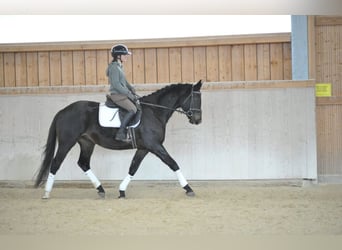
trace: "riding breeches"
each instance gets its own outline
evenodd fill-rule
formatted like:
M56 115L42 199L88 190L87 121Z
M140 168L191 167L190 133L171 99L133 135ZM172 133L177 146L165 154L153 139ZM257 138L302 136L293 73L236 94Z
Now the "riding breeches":
M122 108L128 111L133 111L135 113L137 112L137 108L135 104L125 95L121 94L110 94L110 97L113 102Z

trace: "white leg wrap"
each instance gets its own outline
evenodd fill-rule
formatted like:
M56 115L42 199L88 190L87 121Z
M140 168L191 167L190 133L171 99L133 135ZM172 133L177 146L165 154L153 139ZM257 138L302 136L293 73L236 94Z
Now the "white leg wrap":
M119 187L119 190L124 191L126 191L127 187L131 180L132 180L133 176L129 175L127 175L123 181L121 183Z
M85 172L86 176L88 176L88 177L92 183L95 188L99 187L101 184L97 177L94 174L90 168L89 170Z
M45 187L45 191L49 193L51 192L54 182L54 177L56 176L52 174L50 173L49 173Z
M176 174L178 179L181 186L184 187L187 185L188 185L188 183L180 170L175 171Z
M45 187L45 193L43 197L41 198L45 199L49 199L50 195L50 193L52 189L54 183L54 179L55 175L54 175L50 173L49 173Z

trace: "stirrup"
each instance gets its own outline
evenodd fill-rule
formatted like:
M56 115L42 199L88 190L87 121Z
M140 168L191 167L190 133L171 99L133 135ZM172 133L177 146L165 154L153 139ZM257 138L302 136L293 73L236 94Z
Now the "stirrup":
M127 138L121 139L115 139L122 142L127 142L125 143L131 142L131 139L126 137Z
M126 142L130 142L131 140L127 135L127 131L125 134L124 132L124 137L122 138L123 137L118 138L118 135L120 134L116 134L115 139L116 140Z

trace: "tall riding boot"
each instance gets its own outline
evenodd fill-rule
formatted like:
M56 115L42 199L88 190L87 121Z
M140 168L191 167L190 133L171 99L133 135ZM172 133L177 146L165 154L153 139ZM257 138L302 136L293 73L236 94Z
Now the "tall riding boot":
M126 128L132 118L134 117L135 113L134 111L129 111L124 117L121 122L121 125L116 135L115 139L118 140L123 141L127 141L126 134Z

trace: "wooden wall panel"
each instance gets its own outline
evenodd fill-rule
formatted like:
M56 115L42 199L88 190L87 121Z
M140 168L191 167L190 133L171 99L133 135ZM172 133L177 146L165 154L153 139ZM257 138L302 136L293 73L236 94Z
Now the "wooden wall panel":
M74 85L80 85L84 84L86 80L85 73L85 55L84 51L73 51L73 69L74 81Z
M16 82L15 86L19 87L23 87L27 86L27 68L26 53L20 52L19 53L15 53L15 71L16 77L15 75Z
M39 82L39 86L49 86L50 84L50 71L49 56L49 52L39 52L38 55L38 72L39 72L38 76Z
M269 80L271 79L270 60L270 45L268 44L258 44L257 47L257 60L258 68L257 70L258 80Z
M321 176L342 176L342 125L342 105L321 105L316 107L317 127L317 148L318 156L317 154L318 164L318 174Z
M282 57L283 59L283 48L282 44L278 43L279 44L271 44L270 46L270 50L271 70L271 80L279 80L283 79L284 73L283 75L284 69L283 62Z
M27 56L27 86L36 86L40 85L38 83L38 53L34 52L28 52L26 56Z
M245 70L245 80L253 80L258 79L257 74L257 54L256 45L245 45L244 48L244 52Z
M86 51L84 52L85 66L85 84L88 85L96 85L97 81L96 82L97 77L97 73L96 68L97 70L96 63L96 51L94 50L89 50L91 51Z
M194 53L193 48L189 48L187 47L181 49L182 56L181 57L181 68L182 82L193 82L194 80Z
M292 59L291 52L291 44L289 43L283 43L283 60L284 74L283 78L284 80L288 80L292 79L292 62L291 57Z
M195 47L194 50L194 79L201 79L205 82L206 81L208 81L207 75L207 71L208 71L212 70L210 69L207 70L207 58L206 48L201 46L202 47Z
M88 85L96 85L97 81L97 77L96 56L96 52L95 50L91 50L89 51L85 51L85 84Z
M291 79L291 50L289 34L270 34L266 35L256 35L198 38L178 39L123 41L129 47L133 54L124 65L127 80L133 84L152 83L193 82L200 80L211 82L249 80ZM113 42L84 42L79 44L75 43L54 43L22 45L0 45L0 58L2 62L3 77L0 81L0 86L4 87L27 86L94 85L101 85L109 83L106 74L108 63L112 60L110 49Z
M342 93L342 17L334 17L324 16L315 18L314 36L315 38L315 56L316 69L315 74L317 83L331 83L332 87L332 97L318 97L316 101L317 105L316 110L317 142L317 152L318 172L320 180L330 182L342 182Z
M157 80L158 78L157 82L164 83L170 82L170 72L169 67L170 69L169 62L169 52L168 48L158 48L157 51Z
M244 52L244 46L242 45L236 45L232 46L232 80L235 81L240 81L245 80L245 73Z
M157 56L156 49L145 49L145 56L144 54L145 62L145 82L148 83L157 83Z
M62 51L61 54L62 72L62 85L73 85L74 81L74 77L73 72L74 74L73 67L73 55L72 51Z
M3 56L4 57L3 53L0 53L0 88L5 87L4 69L4 60Z
M174 82L173 83L182 81L181 70L181 49L179 48L170 48L169 52L170 60L170 82Z
M219 56L218 54L219 60L219 81L231 81L232 79L232 57L231 46L229 45L225 45L223 46L219 46Z
M332 83L332 90L334 96L342 96L342 25L335 25L333 26L318 26L316 30L317 47L316 51L317 55L317 78L319 78L321 82L325 82Z
M14 53L4 53L4 71L5 87L15 87L15 58Z
M216 46L208 46L206 52L207 62L206 60L207 70L207 80L205 80L211 82L215 82L219 81L219 62L218 47ZM194 79L196 81L197 79L198 78Z
M108 66L109 61L109 57L107 51L105 50L98 50L96 53L96 62L97 72L97 83L100 84L106 84L108 83L108 79L106 75L106 70Z
M132 57L133 65L132 63L133 71L133 78L132 83L145 83L145 66L144 49L134 49L132 53L134 54L130 57Z
M61 56L61 52L59 51L52 51L54 52L50 52L50 73L51 81L50 81L52 86L58 86L62 85L62 70L61 66L62 66Z

